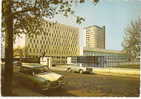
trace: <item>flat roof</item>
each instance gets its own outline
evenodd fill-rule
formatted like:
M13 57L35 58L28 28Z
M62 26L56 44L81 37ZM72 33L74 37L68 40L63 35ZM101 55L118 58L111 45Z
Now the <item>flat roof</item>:
M60 25L64 26L68 28L71 28L79 30L79 27L77 26L70 25L61 23L57 21L54 22L53 20L43 19L45 18L42 19L43 23L47 22L55 25Z
M85 27L86 29L89 28L94 27L98 28L103 29L103 26L92 25L90 26Z
M127 54L123 51L121 50L112 50L104 49L92 48L84 48L83 52L84 51L87 52L85 51L90 52L98 52L103 53L116 54Z

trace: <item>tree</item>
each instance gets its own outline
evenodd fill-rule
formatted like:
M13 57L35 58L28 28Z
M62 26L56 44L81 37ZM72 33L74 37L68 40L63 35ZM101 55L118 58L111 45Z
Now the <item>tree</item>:
M14 51L14 57L20 57L20 58L24 57L24 48L23 48L19 46L15 48Z
M125 32L125 36L123 41L122 44L123 47L125 52L127 53L129 61L136 61L138 56L140 52L140 44L139 46L140 41L141 29L141 19L136 20L135 22L131 22L130 24L131 25L127 27Z
M48 18L52 18L57 14L61 14L67 17L68 16L71 14L74 14L74 12L72 9L72 4L75 2L82 3L86 0L3 0L2 3L2 25L2 30L4 34L5 40L5 62L4 73L3 78L4 76L4 82L2 85L2 95L4 96L8 96L12 95L12 87L13 69L13 63L12 65L13 59L13 36L18 35L19 35L22 33L31 34L35 32L29 32L29 30L37 30L40 28L32 27L28 24L32 24L36 23L36 25L41 26L37 24L39 19L47 17ZM78 23L80 23L85 20L81 17L76 16L76 22ZM91 0L94 1L96 3L100 0ZM33 28L35 29L32 29Z
M5 26L5 61L4 72L4 76L3 74L4 78L2 79L4 79L2 83L2 95L7 96L13 95L12 94L12 85L13 69L13 63L12 65L13 59L13 16L12 11L11 7L12 9L12 4L11 0L6 0L2 1L6 3L3 4L3 9L4 19L2 21L6 24L1 24Z

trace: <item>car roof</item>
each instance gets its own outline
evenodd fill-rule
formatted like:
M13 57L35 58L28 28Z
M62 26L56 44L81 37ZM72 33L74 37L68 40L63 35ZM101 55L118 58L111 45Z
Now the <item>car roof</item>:
M30 68L35 68L46 67L45 65L34 63L23 63L21 67Z

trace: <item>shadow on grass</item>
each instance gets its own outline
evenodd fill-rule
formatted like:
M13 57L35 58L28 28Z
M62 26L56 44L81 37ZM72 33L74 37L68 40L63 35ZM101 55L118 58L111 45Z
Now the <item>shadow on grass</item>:
M69 97L74 96L76 96L70 93L68 93L66 89L60 88L62 89L55 89L44 92L43 91L43 95L48 96L54 97L61 96L65 96L63 97L68 96L66 97L71 96Z

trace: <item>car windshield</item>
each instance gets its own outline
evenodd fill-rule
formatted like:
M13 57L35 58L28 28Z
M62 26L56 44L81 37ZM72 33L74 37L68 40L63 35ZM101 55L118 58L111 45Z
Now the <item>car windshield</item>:
M21 67L21 72L32 75L35 74L43 73L47 72L51 72L51 71L48 67L42 66L44 67L35 67L31 68L27 67Z
M34 67L33 72L36 74L47 72L51 72L50 71L47 67L40 67L39 68L35 68Z

